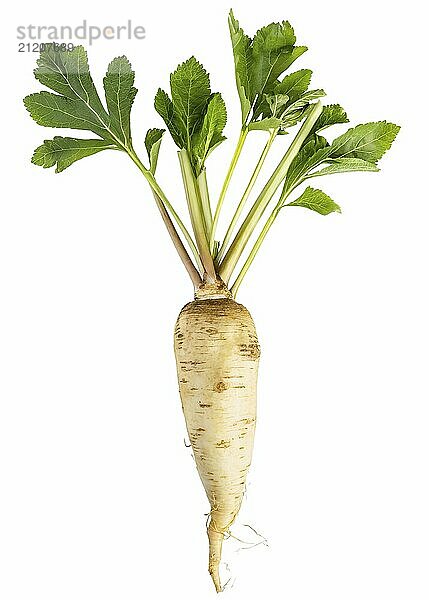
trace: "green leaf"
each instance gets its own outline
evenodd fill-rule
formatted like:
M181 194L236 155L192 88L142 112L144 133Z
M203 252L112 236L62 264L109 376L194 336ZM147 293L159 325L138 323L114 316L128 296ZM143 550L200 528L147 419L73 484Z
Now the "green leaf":
M283 196L287 193L302 181L310 171L325 161L329 156L331 148L327 142L322 136L313 136L303 146L293 160L287 174L283 191Z
M86 52L82 46L76 46L72 51L61 52L56 45L46 44L40 54L35 71L35 78L57 94L44 91L27 96L23 101L32 118L39 124L46 127L65 128L90 131L98 135L102 139L82 139L56 136L51 140L47 140L34 151L32 162L46 168L56 165L56 172L61 172L76 161L105 149L123 149L127 144L131 144L130 121L130 109L137 90L133 87L134 74L128 61L124 56L113 60L109 66L104 82L108 113L102 104L89 71Z
M261 130L268 131L273 129L277 129L281 127L283 123L281 119L274 117L269 117L261 120L253 121L249 124L249 130Z
M303 93L307 91L311 80L312 71L308 69L302 69L300 70L285 76L282 81L274 85L273 92L276 94L285 94L289 96L289 101L292 103L302 96Z
M182 137L180 127L175 116L173 103L167 93L163 89L158 89L154 103L155 109L163 119L174 141L179 148L182 148L186 146L186 138Z
M251 122L256 121L262 114L264 118L275 115L269 114L265 94L283 94L288 95L286 88L290 88L292 92L292 101L296 100L300 94L306 90L309 84L311 72L307 70L303 70L292 75L290 80L278 81L279 76L287 70L295 60L308 49L303 46L294 46L296 39L293 29L289 22L272 23L258 30L253 40L244 33L231 10L229 16L229 25L234 57L236 79L242 112L242 124L246 123L251 111L252 115Z
M276 78L276 79L284 72L303 54L308 50L308 46L294 46L291 51L285 54L282 59L277 66L277 71L280 71Z
M211 151L226 139L223 135L223 130L226 124L227 116L225 104L219 92L212 95L208 105L201 130L197 132L192 141L193 153L199 164L199 169L203 168L205 160Z
M271 91L270 87L287 68L300 56L308 49L304 46L295 48L294 44L296 40L292 27L286 20L281 23L274 23L262 28L256 34L252 46L252 56L253 60L252 69L252 88L254 98L257 95L261 96L266 91Z
M327 142L322 136L311 133L306 142L292 162L287 174L283 190L282 196L286 197L292 189L308 178L342 172L361 171L378 171L376 162L390 146L399 128L389 123L382 122L357 126L336 139L331 146ZM321 129L337 122L347 118L342 108L337 105L331 105L321 116L313 129ZM317 171L313 170L324 163L331 163Z
M93 109L104 123L108 124L108 116L102 104L90 74L86 52L83 46L75 46L73 50L65 52L60 50L56 44L45 44L37 61L38 66L34 72L36 79L41 83L52 90L72 100L78 100Z
M252 46L252 55L253 59L252 70L252 81L253 95L262 95L268 84L274 82L285 69L284 62L288 62L296 40L292 27L286 20L281 23L273 23L258 30L254 38Z
M226 123L226 110L224 102L219 93L211 94L209 76L202 66L195 58L191 57L190 59L179 65L174 73L170 75L171 98L162 90L158 90L155 100L155 108L164 120L175 142L180 149L187 150L196 177L204 167L204 162L210 152L222 142L225 138L222 133Z
M270 111L271 115L280 117L280 116L284 111L287 104L289 100L289 96L285 94L272 94L270 95L265 95L265 99L268 104Z
M328 105L323 107L322 112L315 124L312 130L312 133L315 133L335 124L340 124L347 123L349 120L346 113L342 107L338 104L334 104L332 105Z
M45 91L27 96L24 100L25 106L38 124L49 127L68 128L91 131L110 142L114 142L121 148L131 143L130 122L130 110L137 90L133 86L135 76L128 61L124 56L114 59L109 66L104 82L108 113L102 104L89 70L86 52L82 46L76 46L73 50L64 52L52 44L46 44L40 54L35 71L36 79L58 94Z
M304 118L306 113L304 112L309 106L311 102L326 94L323 90L318 89L303 92L300 97L291 103L289 96L282 94L266 94L264 101L258 108L257 113L261 113L264 119L272 115L281 119L283 130L294 125Z
M373 163L357 158L338 158L340 159L335 159L327 166L318 171L309 174L306 178L315 177L338 173L362 171L378 172L380 169Z
M302 109L294 111L289 111L283 116L282 121L282 125L281 129L279 133L282 134L287 133L287 129L295 125L304 119L306 115L305 109Z
M287 108L291 111L299 110L306 107L310 102L326 95L323 89L317 89L315 90L310 90L305 92L294 102L289 104Z
M128 59L124 56L113 59L109 65L106 75L103 80L107 106L109 112L111 128L113 128L123 143L131 145L130 116L131 109L137 90L134 86L134 82L135 74Z
M276 23L272 23L259 29L256 34L253 41L253 52L255 56L259 56L263 54L267 54L271 52L273 54L271 62L273 65L275 60L282 51L289 51L294 45L296 41L296 38L292 27L288 21L284 21Z
M82 130L89 130L110 141L114 141L113 137L98 115L92 111L88 105L79 100L73 99L48 92L44 91L32 94L23 99L25 106L34 120L40 125L48 127L77 129Z
M384 121L359 125L349 130L334 140L331 147L331 158L353 157L376 163L390 147L400 129L397 125Z
M187 141L186 148L191 151L191 139L194 134L201 127L207 105L211 95L209 78L208 74L200 63L193 57L179 65L170 77L171 94L175 118L181 133L181 137Z
M317 212L322 215L327 215L333 212L341 212L340 207L326 194L322 190L307 187L300 197L294 201L283 206L295 206L304 207Z
M51 140L45 140L44 143L35 150L32 159L33 163L44 168L48 168L56 165L55 173L59 173L75 162L80 159L97 153L106 149L116 149L115 145L103 140L97 139L80 139L56 136Z
M236 81L241 106L242 116L242 124L246 123L254 98L252 94L252 54L251 45L252 41L239 26L239 22L235 18L231 8L229 15L228 21L233 51Z
M147 131L145 139L145 145L148 156L149 157L150 171L154 174L156 170L158 159L159 152L162 139L165 129L152 128Z

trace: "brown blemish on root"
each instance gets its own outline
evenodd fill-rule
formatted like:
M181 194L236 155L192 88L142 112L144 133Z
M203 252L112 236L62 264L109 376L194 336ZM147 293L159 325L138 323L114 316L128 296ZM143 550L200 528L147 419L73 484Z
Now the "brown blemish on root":
M234 423L234 426L239 425L248 425L254 423L256 419L254 417L252 418L244 418Z
M222 440L218 442L217 441L216 446L218 448L229 448L231 444L231 441L227 440Z
M252 360L256 360L260 358L260 347L258 343L250 343L248 344L241 344L240 347L240 354L241 356L245 356Z
M227 386L223 381L219 381L214 387L214 390L219 393L220 393L224 392L227 388Z
M189 360L191 361L181 361L181 363L179 364L194 366L205 364L205 362L201 361L193 360Z

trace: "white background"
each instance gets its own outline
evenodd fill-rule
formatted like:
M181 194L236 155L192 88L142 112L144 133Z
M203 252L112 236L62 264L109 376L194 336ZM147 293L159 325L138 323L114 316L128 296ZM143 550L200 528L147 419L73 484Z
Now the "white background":
M139 93L133 111L133 138L142 154L145 129L162 124L152 107L154 93L180 61L195 53L212 74L212 88L223 92L229 109L228 140L209 161L209 180L215 197L238 131L238 106L226 18L229 2L134 3L122 0L116 7L74 0L71 4L16 2L2 28L2 166L0 220L0 502L1 600L67 600L214 599L207 568L207 544L204 526L208 505L188 448L184 447L185 427L179 403L172 346L172 328L181 306L191 298L192 289L164 231L144 179L125 156L106 152L81 161L60 175L29 164L33 149L54 132L37 126L25 112L21 97L41 88L32 76L36 55L17 53L16 26L29 24L120 25L131 19L148 30L145 41L99 41L89 49L90 64L99 85L109 59L124 52L133 61ZM354 124L386 118L403 126L396 143L381 164L382 173L339 175L317 182L343 207L343 214L324 217L302 210L290 210L278 220L243 285L239 298L253 313L262 348L257 439L247 494L234 534L246 541L259 541L245 524L252 524L270 543L242 551L244 544L232 541L225 544L227 597L239 600L269 597L296 600L425 600L429 597L428 380L428 264L427 123L425 107L427 23L414 0L402 6L389 2L265 2L252 8L243 0L234 1L236 15L250 34L269 21L289 18L300 42L311 48L296 66L315 69L313 84L328 91L327 102L341 102ZM161 152L159 177L179 211L185 210L173 144L167 139ZM253 134L225 205L231 209L265 139L262 133ZM274 165L287 140L282 138L269 164Z

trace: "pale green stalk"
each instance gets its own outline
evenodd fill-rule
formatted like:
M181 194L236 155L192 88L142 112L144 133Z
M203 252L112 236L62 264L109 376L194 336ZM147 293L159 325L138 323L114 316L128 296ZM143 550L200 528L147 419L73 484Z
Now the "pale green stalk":
M231 292L234 298L235 298L239 287L242 281L253 261L269 230L275 219L278 209L272 212L269 218L260 233L249 255L241 269L234 283L231 288Z
M173 243L190 277L195 289L197 289L203 282L200 274L191 259L180 237L177 232L165 206L161 199L157 196L156 192L152 192L162 218Z
M214 215L213 222L209 243L211 252L213 253L216 230L221 211L229 185L233 174L241 153L249 130L247 126L244 126L241 130L239 138L223 184Z
M201 201L201 207L203 215L205 226L206 236L209 241L211 233L213 224L213 220L210 203L209 193L206 173L206 169L204 168L197 178L197 185Z
M270 135L251 177L251 178L245 190L228 228L224 239L216 258L218 263L222 261L236 225L241 215L245 205L258 177L270 149L278 133L279 129L271 130Z
M235 298L239 287L241 285L242 281L253 261L267 234L274 222L279 212L283 205L285 200L298 184L296 184L291 188L283 192L276 206L270 215L266 222L249 254L249 255L242 267L231 289L234 298Z
M240 228L219 268L219 274L223 281L227 284L237 263L239 260L250 237L278 188L286 176L290 165L310 132L322 111L322 105L318 101L312 108L290 146L272 175L256 200Z
M194 256L198 266L202 273L204 270L203 265L196 246L186 227L175 210L168 200L165 194L157 182L153 174L143 164L133 149L126 149L126 151L130 157L145 177L149 184L152 190L163 203L176 222L188 244Z
M216 274L212 256L209 247L202 210L200 197L196 180L187 149L181 149L178 153L187 202L192 225L200 257L203 264L204 270L212 281L216 281Z
M292 185L288 188L286 179L284 190L283 189L279 200L266 222L249 254L249 255L242 267L231 289L234 298L235 298L238 290L245 276L264 240L267 234L274 222L278 214L283 206L286 199L308 176L303 176Z

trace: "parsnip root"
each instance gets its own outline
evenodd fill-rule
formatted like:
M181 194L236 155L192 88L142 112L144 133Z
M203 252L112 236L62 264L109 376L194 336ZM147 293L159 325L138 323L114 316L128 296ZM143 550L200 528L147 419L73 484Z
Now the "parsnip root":
M219 574L223 538L238 514L243 496L246 478L252 456L256 418L256 396L257 378L260 350L253 320L245 307L228 297L209 297L198 299L184 306L178 318L175 331L175 351L181 399L189 438L192 445L198 471L211 506L210 517L207 530L209 541L209 571L218 592L222 590Z

